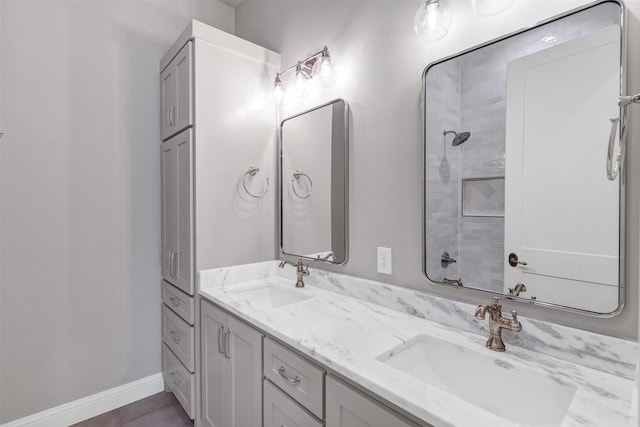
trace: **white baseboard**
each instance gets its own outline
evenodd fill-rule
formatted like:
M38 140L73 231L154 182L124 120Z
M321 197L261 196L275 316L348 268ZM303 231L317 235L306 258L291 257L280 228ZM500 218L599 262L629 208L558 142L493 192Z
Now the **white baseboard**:
M90 396L88 396L2 425L0 427L66 427L70 425L96 416L160 392L164 390L164 382L161 372Z

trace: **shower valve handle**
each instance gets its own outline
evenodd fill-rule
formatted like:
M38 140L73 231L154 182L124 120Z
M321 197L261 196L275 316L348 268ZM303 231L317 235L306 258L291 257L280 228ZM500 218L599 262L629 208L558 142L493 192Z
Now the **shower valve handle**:
M526 266L527 264L527 262L521 261L519 261L518 256L516 253L510 253L508 257L508 262L510 266L515 267L518 265L522 265Z

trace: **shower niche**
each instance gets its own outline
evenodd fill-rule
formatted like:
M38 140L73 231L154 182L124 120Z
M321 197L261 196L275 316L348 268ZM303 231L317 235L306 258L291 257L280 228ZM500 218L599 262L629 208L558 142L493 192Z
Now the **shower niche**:
M462 179L461 184L461 217L504 217L505 201L505 186L504 177L489 177L485 178L470 178Z

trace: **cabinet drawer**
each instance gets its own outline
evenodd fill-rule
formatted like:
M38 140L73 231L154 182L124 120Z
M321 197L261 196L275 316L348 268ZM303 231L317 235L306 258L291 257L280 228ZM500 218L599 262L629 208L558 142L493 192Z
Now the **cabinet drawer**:
M164 280L162 282L162 299L164 303L183 319L191 325L194 325L194 298L182 292Z
M299 356L266 337L264 343L264 375L276 385L319 418L322 419L324 415L323 406L324 380L324 371L318 368Z
M330 376L326 379L326 427L391 427L419 427L417 425L368 397L353 389L334 378Z
M162 336L165 343L175 354L190 372L194 372L194 327L188 324L163 304L162 307Z
M284 426L291 427L323 427L322 423L316 420L289 397L272 384L269 380L264 380L264 422L263 427L280 427Z
M192 420L194 417L194 375L189 372L167 346L163 344L162 349L162 363L163 377L166 384L172 391L177 399L181 404L188 415Z

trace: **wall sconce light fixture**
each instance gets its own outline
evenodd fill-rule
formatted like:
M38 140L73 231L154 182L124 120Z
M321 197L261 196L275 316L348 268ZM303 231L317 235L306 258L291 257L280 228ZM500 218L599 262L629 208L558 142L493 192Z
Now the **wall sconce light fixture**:
M295 76L290 89L289 89L291 96L299 98L308 96L310 92L310 80L312 80L319 86L324 87L328 87L335 84L335 72L334 74L330 54L326 45L322 50L300 61L281 72L277 73L274 82L274 95L277 100L281 99L283 94L283 83L281 77L285 74L291 71L295 71Z
M444 37L447 33L451 24L451 11L446 0L423 0L418 9L414 17L414 30L419 37L425 41L429 42L438 40Z
M451 19L452 13L447 0L421 0L420 5L414 17L414 30L419 37L425 41L430 42L438 40L442 38L447 34L451 24ZM477 14L481 16L489 16L498 14L508 9L514 2L514 0L470 0Z

